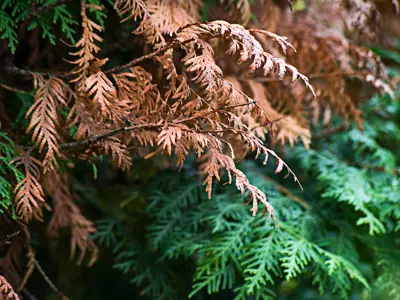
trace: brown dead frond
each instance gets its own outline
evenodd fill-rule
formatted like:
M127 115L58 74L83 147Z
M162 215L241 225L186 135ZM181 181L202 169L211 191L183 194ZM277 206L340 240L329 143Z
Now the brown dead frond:
M90 235L96 231L94 224L83 216L80 210L73 201L73 195L68 185L68 182L66 178L55 172L47 173L44 179L44 186L46 193L52 197L53 203L53 212L52 217L48 226L48 234L53 237L57 237L59 229L63 228L67 228L71 230L70 255L72 259L79 248L80 253L77 261L80 265L85 257L86 253L90 252L90 258L88 264L90 266L97 260L98 252L97 246L89 239Z
M89 68L91 63L95 60L95 54L99 52L100 48L96 43L100 43L103 39L95 31L99 32L104 31L102 27L93 21L88 18L86 12L87 4L82 0L81 10L82 22L83 33L81 38L74 46L80 50L70 53L70 55L78 58L70 62L76 66L73 73L77 74L76 78L71 81L76 82L88 75ZM103 8L100 6L95 6L96 9L100 10Z
M48 207L44 199L44 193L41 185L39 181L40 178L42 165L40 161L26 153L26 154L13 160L12 163L17 167L22 166L25 176L23 180L18 183L14 189L15 197L15 207L17 216L21 218L26 222L27 222L33 218L42 222L42 206Z
M39 152L46 151L46 152L43 162L44 172L54 169L57 165L56 157L61 155L58 149L58 145L61 139L58 126L60 125L58 111L60 107L67 106L67 102L69 101L70 91L68 86L61 79L53 78L46 80L39 76L35 76L35 86L37 89L33 105L32 105L25 116L30 117L30 121L27 129L27 133L32 133L32 139L38 147Z
M15 293L12 287L8 282L5 277L4 277L0 275L0 298L6 300L18 300L20 299L17 293Z
M132 33L142 35L146 38L147 43L152 44L157 49L165 45L166 43L165 35L171 35L176 32L179 28L188 24L196 22L200 20L200 11L201 1L197 0L150 0L145 2L141 0L137 0L121 1L117 0L115 3L115 7L124 18L123 21L130 19L136 20L140 17L141 21L137 29Z
M100 146L101 151L105 153L107 155L111 155L111 158L113 163L117 168L121 168L123 170L128 170L131 166L132 162L129 151L127 150L127 146L121 142L118 138L114 137L110 137L102 142Z

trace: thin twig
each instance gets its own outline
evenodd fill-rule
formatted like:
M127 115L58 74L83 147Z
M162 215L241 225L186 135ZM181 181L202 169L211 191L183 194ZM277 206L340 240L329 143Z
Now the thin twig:
M116 135L121 133L143 129L149 129L160 128L164 126L164 123L150 123L146 124L142 124L130 126L122 127L112 131L102 134L95 135L87 139L79 141L68 143L62 144L57 147L61 150L69 150L74 149L85 148L97 142ZM188 117L171 122L171 125L174 125L192 121L206 116L217 112L218 110L210 111L204 114L196 115ZM251 101L246 103L230 105L223 108L226 109L253 104Z
M136 58L129 62L123 65L117 66L110 69L104 71L104 73L108 75L114 73L118 72L131 67L140 63L148 59L154 58L159 55L163 52L171 48L173 48L188 42L193 41L191 39L179 44L176 40L171 40L168 44L155 51L143 56ZM54 77L68 80L73 78L75 75L75 73L69 72L52 73L44 72L40 72L23 69L6 62L4 69L11 74L25 76L33 76L34 74L39 75L46 77Z
M11 240L21 232L19 231L15 232L13 234L7 235L5 239L0 243L0 247L4 247L3 246L11 244L12 242Z
M26 246L28 249L28 254L31 254L31 257L29 259L32 263L32 268L29 268L18 288L17 291L22 291L28 278L29 278L34 269L33 267L36 267L50 287L60 296L62 300L66 300L70 299L68 298L60 291L57 288L52 282L46 274L35 257L34 251L30 244L30 240L31 236L27 225L20 221L19 219L13 220L20 225L26 237Z
M222 106L221 109L223 110L237 107L249 105L255 104L258 103L254 100L244 103L237 104L226 106Z
M30 244L30 233L28 229L27 225L16 219L15 222L20 225L26 237L26 246L28 249L28 253L32 256L27 258L32 262L32 267L29 267L21 282L19 286L16 290L24 294L31 300L37 300L37 298L28 291L25 287L26 282L32 273L35 267L36 267L50 287L53 289L62 300L69 300L62 292L60 292L57 288L51 281L43 270L38 262L34 256L34 251ZM19 234L21 232L19 231L7 236L6 238L0 245L1 246L8 244L10 244L9 239ZM8 220L8 218L5 219Z
M106 74L116 73L117 72L131 67L140 63L145 60L150 59L171 48L175 47L179 45L179 43L174 40L172 40L164 46L153 52L135 59L123 65L117 66L113 68L109 69L103 72Z
M16 66L11 64L9 61L5 61L4 69L7 73L15 75L26 76L32 77L34 75L38 75L46 77L52 77L68 79L73 77L73 74L68 72L54 73L42 72L27 70Z
M217 112L215 108L202 97L195 91L189 86L190 91L192 92L203 102L210 108L214 111Z
M257 129L263 127L269 126L271 127L277 123L278 122L290 116L286 115L283 115L283 116L277 118L271 121L266 124L261 124L257 126L253 127L252 126L252 130Z
M328 77L345 76L355 76L364 75L362 76L368 75L368 73L359 71L360 72L354 71L356 72L343 72L337 71L339 72L324 73L312 74L307 76L308 79L315 79ZM259 82L278 82L282 81L282 80L274 78L256 77L243 77L238 79L242 81L249 80L253 80Z
M32 96L32 93L27 91L21 90L7 85L0 83L0 87L1 87L7 90L14 92L30 95Z
M195 40L193 38L180 42L172 38L167 44L155 51L148 54L135 59L123 65L117 66L113 68L109 69L103 72L107 75L118 72L131 67L140 63L145 60L153 58L164 52L169 49L184 45L188 43L192 42ZM187 27L195 25L193 24L189 24Z
M33 261L37 269L41 274L44 279L53 291L57 293L63 300L68 300L69 298L64 295L54 284L49 278L42 268L38 261L34 258Z
M28 299L33 300L38 300L32 293L25 288L23 289L22 289L21 293L25 295Z
M287 189L282 185L277 182L268 176L264 175L263 178L267 181L271 183L278 188L280 192L292 200L298 203L308 210L312 209L312 206L303 199L295 195Z
M331 128L323 131L318 134L312 136L314 137L311 137L315 140L319 140L324 139L330 137L330 136L343 131L347 129L348 125L345 123L343 123L343 124L337 127Z
M202 133L223 133L227 132L242 133L246 133L248 132L239 129L229 128L225 128L227 129L215 130L203 130L197 131L195 132Z
M234 86L229 80L226 80L226 82L230 84L233 89L239 93L246 99L250 99L251 101L255 101L239 89ZM264 111L258 103L254 104L260 109L266 119L267 119L268 123L269 124L273 124L270 122L272 122L271 120ZM225 79L223 77L219 76L220 79L225 81Z
M95 135L85 140L68 143L63 144L59 145L59 149L62 150L67 150L86 147L97 142L124 132L133 131L139 129L159 128L163 126L162 124L150 123L148 124L143 124L131 126L124 127L111 131L107 133Z
M17 291L20 292L25 286L28 280L32 274L34 270L34 267L33 260L35 257L35 252L31 246L30 244L31 240L31 236L28 228L27 225L20 221L20 220L16 219L15 221L20 225L25 236L25 245L27 249L27 268L23 277L18 287L17 286Z

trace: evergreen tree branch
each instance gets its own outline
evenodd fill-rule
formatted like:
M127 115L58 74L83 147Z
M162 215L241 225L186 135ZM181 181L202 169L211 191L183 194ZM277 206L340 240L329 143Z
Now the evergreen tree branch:
M92 144L110 137L126 132L142 129L152 129L164 127L164 123L149 123L147 124L142 124L130 126L122 127L112 131L106 133L95 135L87 139L70 143L60 144L59 147L60 150L67 150L85 148ZM196 120L200 118L204 118L206 116L217 112L224 108L224 110L241 106L250 105L255 103L255 101L251 102L231 105L219 108L218 110L213 110L205 114L192 116L171 122L171 125L179 124ZM222 132L221 130L217 130L211 131L212 130L204 131L198 131L203 133L210 132ZM237 132L239 130L233 129Z
M16 66L12 64L10 60L6 60L4 65L4 69L8 74L15 75L31 77L35 74L36 75L38 75L46 77L53 77L67 79L72 78L73 74L67 72L61 73L56 73L42 72L27 70Z
M60 150L69 150L74 149L85 148L94 143L116 135L125 132L133 131L135 130L142 129L159 128L163 126L163 124L150 123L148 124L143 124L119 128L115 130L111 131L107 133L95 135L87 139L70 143L60 144L59 147Z
M104 71L104 74L108 75L127 69L140 63L148 59L154 58L169 49L177 47L182 44L174 40L172 40L164 46L155 51L143 56L136 58L125 64L118 66L112 68ZM71 72L66 72L54 73L33 71L24 69L11 64L9 60L5 62L4 70L8 73L13 75L28 76L33 76L33 74L42 76L47 77L52 77L64 79L68 80L72 79L76 74ZM190 43L193 40L189 40L184 43Z
M148 59L154 58L154 57L159 55L169 49L172 48L179 46L181 44L172 39L171 41L164 46L155 51L148 54L135 59L123 65L117 66L113 68L109 69L103 72L107 75L114 73L127 69L144 61ZM190 41L186 41L188 42L192 41L191 39Z

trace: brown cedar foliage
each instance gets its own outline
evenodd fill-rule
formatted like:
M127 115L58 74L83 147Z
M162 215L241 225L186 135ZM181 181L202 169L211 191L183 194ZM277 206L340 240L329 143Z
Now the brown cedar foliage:
M8 300L18 300L20 299L18 295L18 294L15 293L12 287L3 276L0 275L0 295L1 299Z
M52 196L54 208L54 211L48 227L48 235L51 237L57 237L59 229L63 227L71 228L71 237L70 252L71 258L74 257L77 247L81 251L78 260L78 264L81 264L87 251L91 252L91 257L89 262L89 266L93 264L97 258L97 249L93 242L89 240L89 235L95 231L94 224L82 215L79 209L73 201L73 195L69 188L66 178L53 171L47 173L44 180L44 186L46 193Z
M43 190L39 181L42 167L45 174L44 186L46 193L52 197L54 210L48 232L55 236L60 227L70 227L72 232L71 255L79 248L81 262L87 250L92 251L91 264L97 258L96 246L88 239L95 226L82 215L73 201L73 193L67 183L67 175L58 174L57 157L72 154L81 159L90 159L93 154L108 154L116 167L126 170L131 167L131 154L149 158L157 154L176 155L178 167L182 167L187 156L194 152L201 161L200 171L205 175L204 186L210 198L214 180L219 180L223 171L228 174L229 183L234 182L242 195L247 194L252 205L251 212L255 216L261 203L269 217L275 219L273 209L264 193L249 182L245 174L236 167L235 159L250 153L263 157L265 165L271 155L276 161L275 174L284 170L301 186L295 174L275 152L263 144L268 135L282 144L289 143L290 147L300 140L306 148L312 143L308 119L319 120L322 114L325 125L330 125L332 112L340 114L347 120L354 120L362 127L361 114L357 107L361 98L351 94L344 76L356 77L378 89L390 90L382 61L371 52L351 42L344 33L364 33L373 17L368 11L377 11L369 1L342 1L341 5L325 3L321 6L311 1L306 15L289 13L283 0L278 6L271 0L258 0L254 4L258 25L251 24L251 7L249 1L219 1L228 8L226 19L232 22L218 20L200 23L201 0L115 0L115 7L124 22L138 21L139 25L133 33L144 36L146 42L152 49L149 53L126 64L109 69L105 68L108 59L96 57L101 48L101 32L107 30L88 17L87 8L102 10L101 6L88 4L81 0L82 38L75 44L69 61L73 67L71 73L46 76L34 75L37 90L34 103L28 112L29 124L27 130L40 153L45 152L41 162L27 154L15 161L17 165L23 165L26 178L15 187L17 215L26 221L34 217L40 219L45 202ZM62 121L68 126L77 125L76 141L62 145L62 139L69 139L60 129L60 110L64 107L71 108L68 118ZM153 61L163 73L163 79L155 72L138 65L145 61ZM343 26L334 33L327 20L331 23L337 21ZM374 31L366 38L374 38L378 33ZM289 37L280 36L272 30ZM232 66L235 59L238 66Z

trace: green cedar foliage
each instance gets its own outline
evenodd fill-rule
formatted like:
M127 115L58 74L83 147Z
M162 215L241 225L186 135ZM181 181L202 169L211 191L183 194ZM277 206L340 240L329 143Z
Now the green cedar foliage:
M399 268L400 195L399 160L400 128L398 124L400 113L400 103L386 95L373 97L363 109L365 121L363 132L353 126L347 131L314 141L309 151L298 145L294 151L288 151L288 160L297 171L305 191L303 195L294 187L287 190L271 179L257 163L246 161L241 166L251 180L267 194L276 211L277 226L260 216L252 217L244 200L240 202L234 189L222 184L217 187L211 200L207 199L195 170L188 166L179 173L167 171L148 177L148 186L122 200L118 217L110 215L99 222L94 239L100 244L113 250L115 257L115 267L125 274L151 299L208 299L208 294L219 294L218 299L290 299L294 296L298 299L348 299L357 295L366 299L399 299L400 291ZM140 213L141 225L135 223L121 211L136 203L142 203Z
M79 13L79 1L70 1L76 3L72 3L59 4L57 0L39 0L35 1L5 0L0 3L0 39L6 39L10 50L14 54L17 48L19 42L17 28L24 22L28 22L27 30L31 31L38 27L41 29L42 38L47 40L53 45L60 39L70 44L74 44L79 39L80 29L79 21L73 18ZM104 27L104 21L107 15L107 10L102 11L90 7L89 12L93 14L97 22ZM98 5L105 2L98 0L87 0L88 4ZM113 1L107 0L106 2L110 7L114 6ZM62 36L57 35L61 30Z
M0 131L0 198L0 213L4 213L4 210L11 208L13 215L15 215L12 198L12 183L21 181L25 176L18 170L15 167L12 163L12 160L18 156L18 152L16 151L14 142L4 133ZM12 178L9 178L11 174Z

